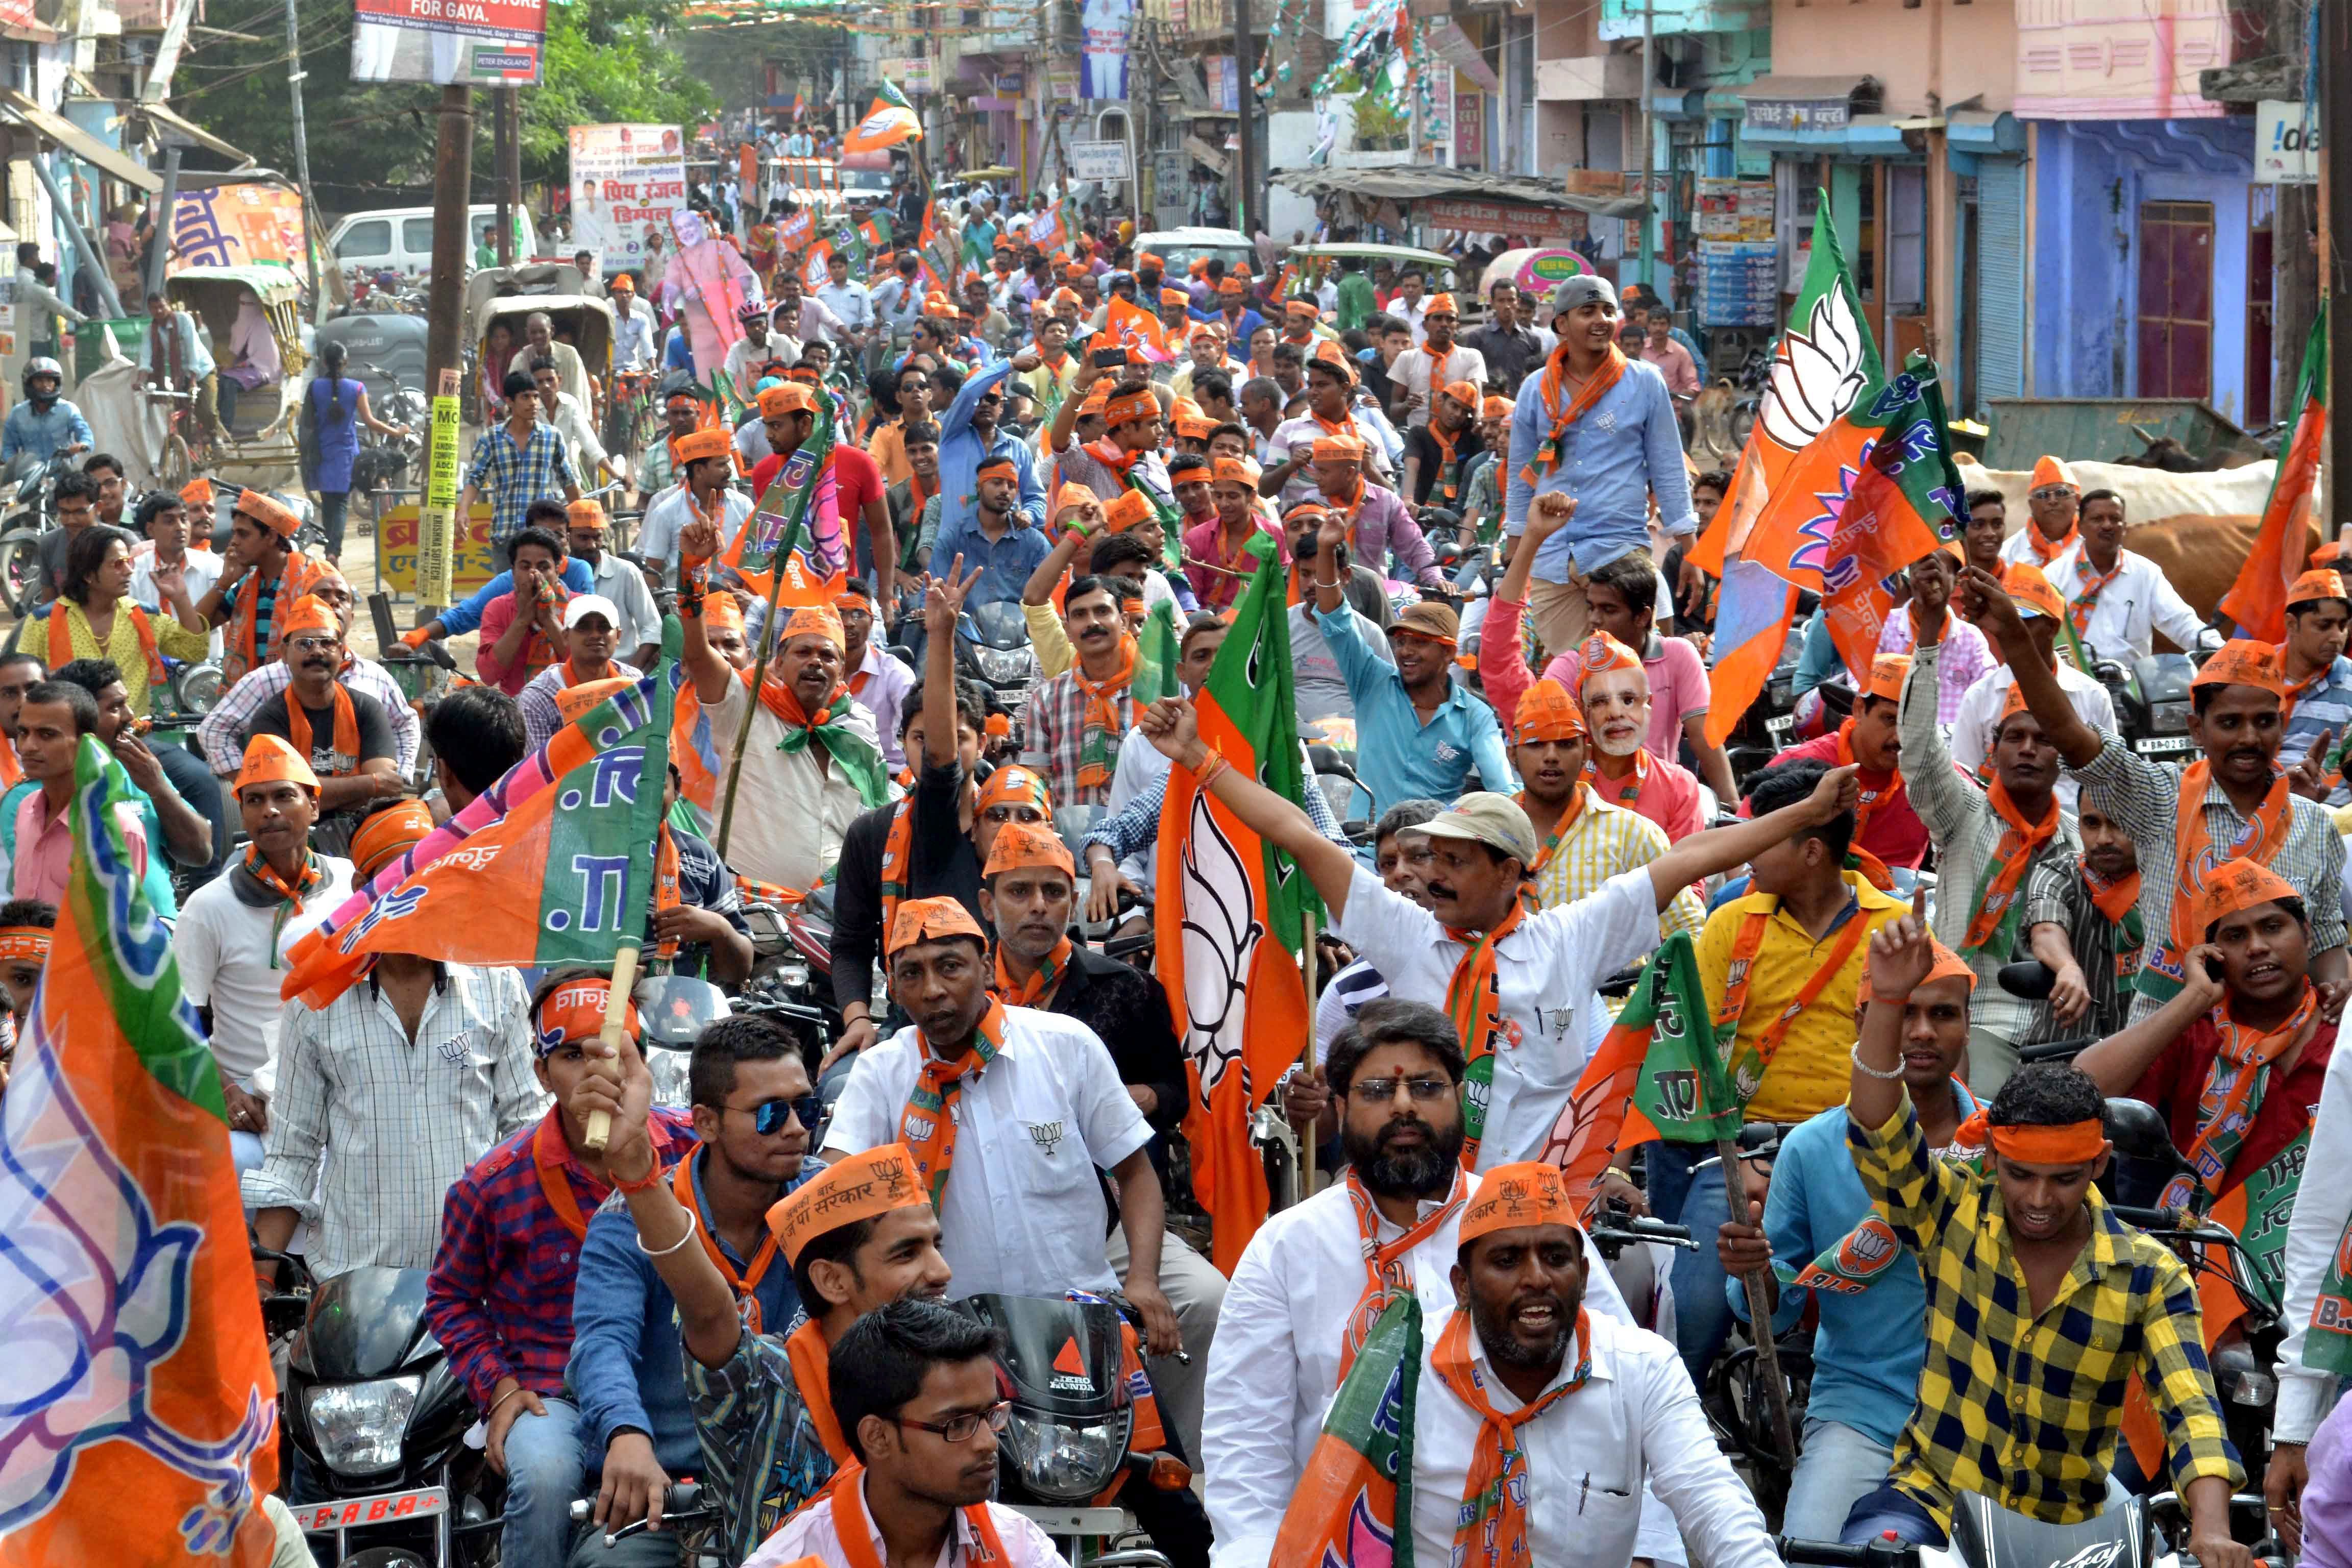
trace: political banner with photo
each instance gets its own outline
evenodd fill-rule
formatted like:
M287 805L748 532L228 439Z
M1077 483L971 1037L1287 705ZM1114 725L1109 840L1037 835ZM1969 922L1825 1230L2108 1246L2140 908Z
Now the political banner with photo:
M1129 47L1135 10L1134 0L1084 0L1081 10L1083 35L1081 70L1082 97L1093 100L1126 100L1129 96Z
M542 78L546 18L545 0L356 0L351 71L353 81L504 86L537 85Z
M643 271L646 255L646 235L657 232L668 240L674 217L686 205L685 144L681 129L677 125L594 124L570 127L570 209L575 247L594 250L606 279L620 271Z

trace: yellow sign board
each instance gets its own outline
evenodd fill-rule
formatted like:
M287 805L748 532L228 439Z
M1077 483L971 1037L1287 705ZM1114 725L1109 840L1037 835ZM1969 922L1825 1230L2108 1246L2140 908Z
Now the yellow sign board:
M419 506L412 503L387 509L378 520L375 542L379 574L385 591L414 597L417 595L420 541ZM466 529L454 552L446 599L434 602L445 605L467 595L488 582L500 570L490 541L491 508L487 502L477 502L467 518Z

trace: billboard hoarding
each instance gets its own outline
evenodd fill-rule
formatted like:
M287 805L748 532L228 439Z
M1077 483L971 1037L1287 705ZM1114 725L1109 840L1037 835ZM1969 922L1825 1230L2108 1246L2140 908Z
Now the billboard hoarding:
M172 210L173 252L166 268L173 274L191 267L221 267L268 262L299 268L305 265L307 237L300 198L298 192L272 184L233 184L179 190Z
M542 74L546 17L544 0L356 0L351 74L355 81L405 81L448 85L523 86L539 84Z
M686 203L685 144L681 127L674 125L602 124L571 126L570 210L575 247L596 251L605 278L622 270L640 271L646 264L647 232L660 232L668 245L675 216Z

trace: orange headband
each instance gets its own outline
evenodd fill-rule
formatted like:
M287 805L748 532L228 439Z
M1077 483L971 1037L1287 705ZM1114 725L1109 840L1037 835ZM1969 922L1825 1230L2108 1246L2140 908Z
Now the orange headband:
M543 998L534 1015L536 1052L543 1057L567 1043L583 1042L597 1037L603 1027L611 988L609 979L592 975L560 984ZM633 1001L626 1005L625 1028L633 1038L641 1036L641 1021Z
M2095 1119L2064 1125L1992 1126L1986 1111L1979 1110L1965 1121L1958 1129L1958 1142L1979 1149L1988 1144L2001 1156L2028 1164L2057 1166L2084 1164L2096 1159L2108 1146L2102 1121Z
M1972 993L1977 981L1976 973L1967 963L1940 942L1929 937L1934 963L1920 983L1921 986L1953 978L1964 980ZM1872 984L1870 973L1870 952L1865 946L1858 994L1863 1001L1882 1000L1893 1005L1898 1002L1897 998L1877 996Z
M789 1267L794 1265L808 1243L816 1237L897 1209L923 1207L929 1204L910 1154L903 1145L893 1142L838 1160L768 1210L767 1222Z
M350 838L350 857L362 879L371 879L395 857L424 839L435 829L430 809L420 800L406 800L391 805L367 817Z
M50 928L26 926L0 927L0 962L23 959L45 963L50 953L53 933Z
M1157 515L1150 500L1140 490L1130 489L1124 491L1105 510L1105 532L1118 533L1153 519Z
M1161 417L1161 408L1149 389L1107 400L1104 415L1108 426L1114 428L1123 424Z

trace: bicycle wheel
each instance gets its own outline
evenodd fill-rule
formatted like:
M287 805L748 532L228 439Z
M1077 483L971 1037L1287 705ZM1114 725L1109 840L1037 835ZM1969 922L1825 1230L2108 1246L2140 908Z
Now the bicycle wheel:
M11 612L20 616L28 614L39 574L37 542L40 533L37 529L17 529L0 536L0 593Z

